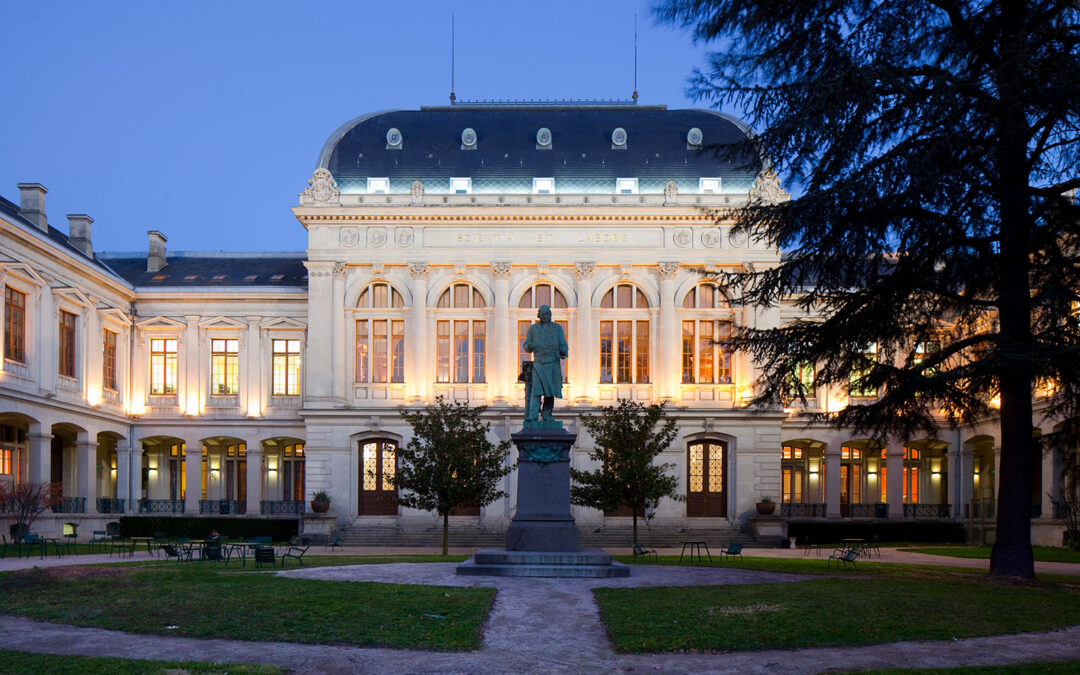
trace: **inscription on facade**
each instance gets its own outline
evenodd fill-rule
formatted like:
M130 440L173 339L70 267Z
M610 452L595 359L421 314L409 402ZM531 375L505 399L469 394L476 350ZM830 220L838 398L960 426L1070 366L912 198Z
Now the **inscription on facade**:
M576 247L658 248L663 246L663 231L658 228L650 228L629 230L615 229L565 229L545 230L537 228L526 228L511 230L502 229L438 230L428 228L425 234L425 247L473 247L480 246L503 247L531 247L539 244L553 246Z

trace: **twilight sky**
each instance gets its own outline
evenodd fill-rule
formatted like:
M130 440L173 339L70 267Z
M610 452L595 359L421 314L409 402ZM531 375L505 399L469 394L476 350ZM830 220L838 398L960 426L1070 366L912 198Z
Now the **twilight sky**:
M628 99L632 93L634 12L638 14L638 86L641 104L665 104L670 108L705 107L686 98L686 81L694 67L704 64L706 48L692 45L687 34L653 23L646 0L548 0L544 3L502 0L324 1L311 3L240 0L221 2L73 1L27 2L0 0L5 29L0 45L6 90L0 110L0 195L18 204L17 182L42 182L49 190L46 203L49 223L67 232L67 213L86 213L94 218L93 241L96 251L142 251L149 228L165 232L170 250L280 251L305 249L305 232L291 214L326 138L341 124L365 112L447 104L450 85L450 20L456 16L456 92L459 99Z

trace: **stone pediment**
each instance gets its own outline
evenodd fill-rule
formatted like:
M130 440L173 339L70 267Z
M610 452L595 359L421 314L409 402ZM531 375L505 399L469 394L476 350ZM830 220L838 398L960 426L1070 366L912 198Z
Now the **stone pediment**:
M140 321L136 324L140 329L151 330L167 330L186 329L186 323L162 316L155 316Z
M42 286L47 286L46 280L28 265L24 263L16 262L9 262L7 263L0 263L0 269L8 274L18 277L30 283Z
M307 324L287 317L278 317L267 320L260 324L260 327L266 329L279 329L306 330Z
M92 307L94 304L89 297L77 289L70 287L56 287L52 289L54 296L65 299L74 304L83 307Z
M198 324L200 328L209 329L238 330L246 330L248 324L223 316L217 316L202 321Z

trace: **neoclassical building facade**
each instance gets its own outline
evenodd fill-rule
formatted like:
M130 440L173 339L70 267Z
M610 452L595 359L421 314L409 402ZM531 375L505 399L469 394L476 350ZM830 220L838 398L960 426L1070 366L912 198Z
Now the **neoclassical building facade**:
M725 270L776 265L782 252L732 234L726 212L753 199L786 199L775 175L758 162L718 158L707 148L751 133L740 121L715 112L630 105L477 105L375 113L349 121L330 136L293 213L308 235L308 249L298 253L180 253L167 251L165 234L151 230L144 254L94 252L89 215L70 215L67 234L48 224L43 185L21 183L19 205L0 198L0 278L5 304L0 403L0 481L61 482L64 499L39 525L46 532L75 521L97 528L123 514L301 517L307 527L357 533L422 531L437 527L435 514L400 509L385 498L397 463L395 449L411 437L398 410L432 403L437 396L487 405L492 438L505 439L522 424L524 390L517 381L525 332L540 305L549 304L569 343L564 389L555 413L578 437L571 462L586 467L591 441L578 420L619 399L667 403L680 437L659 459L675 466L686 501L663 500L648 526L658 531L702 530L719 535L745 530L761 497L774 499L781 519L936 519L991 524L997 477L997 421L882 446L841 430L808 424L793 410L749 410L757 371L745 354L726 352L721 339L737 326L768 328L795 317L794 306L750 308L735 306L716 275ZM1050 497L1060 493L1061 456L1040 457L1033 517L1037 541L1060 538ZM514 515L515 473L502 486L510 498L454 516L455 526L498 534ZM574 511L582 531L620 530L628 518L582 508ZM808 408L826 412L848 404L849 392L817 388ZM308 501L316 490L331 494L329 517L310 515Z

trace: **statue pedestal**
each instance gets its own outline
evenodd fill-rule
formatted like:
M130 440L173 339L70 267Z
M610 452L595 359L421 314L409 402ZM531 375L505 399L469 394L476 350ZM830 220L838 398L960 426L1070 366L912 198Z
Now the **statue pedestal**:
M526 422L522 430L510 435L518 450L517 509L506 534L506 551L567 552L580 552L580 535L571 512L570 500L569 452L577 436L562 429L562 422Z

